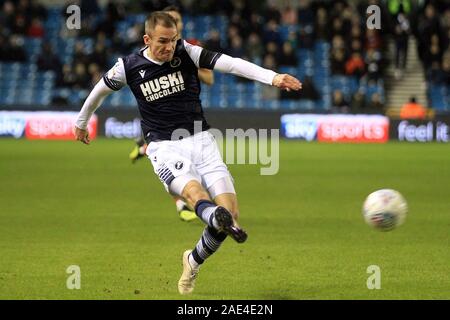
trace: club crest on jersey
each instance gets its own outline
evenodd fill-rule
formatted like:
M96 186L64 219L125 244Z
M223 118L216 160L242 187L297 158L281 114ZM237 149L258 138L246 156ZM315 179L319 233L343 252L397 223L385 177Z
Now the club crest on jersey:
M181 63L181 59L179 57L175 57L170 61L170 65L173 69L174 68L178 67Z
M165 75L158 78L155 78L140 84L140 88L147 102L151 102L156 100L176 93L185 90L185 83L181 71L177 71L170 74Z

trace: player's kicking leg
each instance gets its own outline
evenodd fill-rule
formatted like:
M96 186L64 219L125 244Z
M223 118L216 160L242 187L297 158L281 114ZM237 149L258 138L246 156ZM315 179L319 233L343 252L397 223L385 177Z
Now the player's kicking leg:
M180 219L183 221L188 222L195 220L197 217L195 213L192 209L187 206L186 202L184 202L182 198L175 196L173 198L176 205L176 209ZM135 146L129 155L130 160L134 163L139 159L146 156L146 151L147 145L143 137L139 137L135 142Z
M208 258L217 251L228 235L238 242L244 242L247 238L246 232L239 227L234 218L236 215L231 214L227 208L212 202L207 192L198 181L192 180L187 183L183 190L182 194L188 203L195 204L195 209L196 213L199 217L207 226L204 230L201 237L193 250L186 250L183 254L182 258L183 264L183 271L178 283L178 287L180 294L189 294L194 290L195 282L200 267L204 262ZM216 197L219 201L230 208L237 208L237 201L234 201L235 195L220 195Z

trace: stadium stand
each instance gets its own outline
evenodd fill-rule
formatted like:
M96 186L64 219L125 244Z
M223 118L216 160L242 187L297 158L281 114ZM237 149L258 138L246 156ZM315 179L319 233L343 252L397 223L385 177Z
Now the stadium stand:
M260 1L256 7L247 7L246 2L222 0L220 9L214 1L203 1L201 6L193 8L177 3L184 9L184 39L198 39L203 46L214 49L214 45L235 56L239 56L260 64L266 61L274 60L274 66L280 72L288 72L303 80L311 76L312 84L319 93L319 99L310 99L307 96L266 96L262 85L239 80L237 83L233 76L215 73L215 85L202 87L201 98L205 108L283 109L284 110L336 112L333 107L333 92L341 91L346 101L353 101L355 95L363 96L367 105L375 99L382 106L377 109L366 109L367 112L384 113L385 88L382 74L387 62L384 56L385 38L389 36L389 31L367 30L365 25L365 9L369 3L383 5L381 1L360 2L356 5L347 1L298 1L296 8L266 5L266 1ZM140 47L145 14L135 13L143 10L160 9L168 3L158 1L161 8L146 7L143 1L134 2L134 9L110 2L105 8L92 6L93 14L83 16L82 29L79 31L66 30L65 20L67 16L63 7L45 7L35 2L2 0L1 36L5 44L0 52L0 105L29 105L34 108L45 108L50 106L80 107L90 89L107 69L111 67L118 57ZM429 105L438 110L450 111L448 74L450 62L443 68L444 62L450 59L448 49L449 21L449 8L438 26L441 37L440 50L442 57L437 68L439 75L427 77ZM131 93L127 88L105 99L104 108L134 108L135 102ZM422 17L426 5L418 8L419 16ZM213 32L219 35L219 39L214 42ZM420 40L427 36L417 31ZM195 1L191 2L192 7L199 4ZM54 51L54 60L49 60ZM424 70L428 74L432 73L426 68Z

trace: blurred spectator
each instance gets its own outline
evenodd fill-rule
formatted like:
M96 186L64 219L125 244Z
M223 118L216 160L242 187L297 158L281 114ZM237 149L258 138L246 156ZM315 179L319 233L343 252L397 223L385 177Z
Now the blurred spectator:
M333 91L332 100L332 105L331 109L333 113L349 113L350 109L348 102L346 101L342 91L340 90L335 90Z
M13 34L9 38L5 38L2 46L1 47L2 52L1 57L3 61L16 62L23 62L27 61L27 57L26 53L23 48L24 44L23 38L19 35Z
M81 13L82 11L83 13L83 15L88 16L86 17L98 15L100 12L100 8L98 5L97 0L80 0Z
M242 42L242 38L238 36L237 36L231 39L231 45L227 50L227 54L233 57L237 57L241 58L243 57L245 53Z
M396 67L395 76L398 81L401 78L406 67L407 55L408 45L408 41L410 30L410 24L407 18L403 13L399 13L396 20L397 24L395 25L394 40L395 38L396 54L395 63Z
M298 12L297 10L298 17L298 21L302 26L305 25L313 25L315 19L314 12L311 7L311 1L309 0L298 0Z
M345 46L344 38L340 35L334 35L332 39L331 46L332 50L339 49L346 49L346 44Z
M282 51L279 57L279 65L282 66L297 66L298 62L298 59L290 42L285 42L282 47Z
M86 64L94 63L100 66L104 66L104 67L108 65L108 56L106 50L106 48L104 44L98 41L95 45L94 51L88 56Z
M272 42L267 42L265 48L265 54L269 54L275 56L273 57L278 57L280 52L279 53L279 48L277 44L278 43Z
M52 48L49 42L43 42L41 47L41 51L37 59L37 66L40 71L51 71L55 72L57 83L62 77L62 65L60 60L58 56L54 53Z
M11 32L14 34L22 35L26 35L27 29L25 14L20 13L16 13L15 18L13 23Z
M383 114L384 110L384 104L382 103L382 99L380 94L376 92L371 95L369 103L367 109L367 113L382 114Z
M264 13L264 15L268 22L269 21L274 21L276 25L280 24L281 20L281 14L275 4L274 1L269 1L269 4L268 2L267 7Z
M358 39L353 39L351 42L351 52L354 53L360 53L361 55L363 54L362 45L361 41L357 40Z
M366 32L366 50L375 49L381 49L382 45L381 37L377 29L367 29Z
M127 49L132 51L135 47L141 46L142 43L143 25L139 23L135 23L135 24L129 27L126 32L126 39L124 39Z
M342 48L338 48L340 49L336 49L331 52L330 60L331 64L331 70L332 74L337 75L344 75L345 73L345 60L346 62L345 50Z
M296 11L290 6L288 4L282 11L282 19L281 17L282 24L287 25L297 25L298 22L297 17L298 19Z
M431 3L425 6L424 15L420 15L417 28L418 50L419 58L426 64L424 55L428 50L430 46L431 39L433 34L439 34L441 28L439 19L436 13L435 7Z
M115 36L116 30L116 20L114 20L114 13L110 11L108 11L107 10L105 19L100 22L97 26L95 30L95 33L101 32L105 33L107 37L111 38Z
M347 61L345 65L345 73L348 75L352 76L356 76L359 78L364 74L365 70L365 65L364 61L359 52L353 52L349 59Z
M367 66L367 80L369 83L373 83L378 81L378 80L381 76L382 66L382 62L383 64L381 53L378 51L373 49L369 49L366 53L365 62Z
M277 99L279 98L279 92L280 90L273 86L263 86L262 89L262 98L266 100ZM270 54L266 54L264 57L263 62L263 67L268 69L275 70L277 69L276 61L274 56Z
M291 30L292 31L289 31L286 41L290 42L292 47L296 50L299 46L298 45L299 40L296 32Z
M85 51L84 44L82 41L78 41L75 43L73 59L73 64L82 63L86 65L87 65L89 61L88 62L89 59Z
M435 63L439 66L441 64L443 52L440 46L438 34L433 34L431 37L431 42L429 47L425 49L425 51L423 54L423 63L426 71L427 70Z
M223 48L221 46L220 36L219 32L215 29L214 29L209 32L208 37L205 42L205 48L212 51L219 52L223 52Z
M251 33L248 38L246 42L246 46L245 49L246 55L251 61L255 61L263 56L264 50L264 48L261 42L259 35L255 33Z
M57 87L65 87L69 88L71 87L75 84L76 78L71 65L69 64L64 64L62 70L62 77L61 82L56 84Z
M404 104L401 109L400 114L400 118L403 119L425 119L427 114L427 109L423 106L420 104L416 102L416 98L415 97L411 97L409 102Z
M86 66L82 63L76 63L74 67L74 71L75 77L74 82L72 87L76 89L85 89L89 88L91 79L86 71Z
M365 113L366 111L366 97L364 93L360 90L359 90L352 95L351 104L351 109L352 113Z
M281 36L278 29L280 27L274 19L268 21L265 31L263 33L263 42L266 43L270 42L274 42L279 46L281 46L282 42Z
M48 16L46 7L40 3L39 2L38 0L30 0L29 5L29 10L31 17L38 18L42 21L44 21L47 19L47 15Z
M357 41L360 43L362 43L364 39L363 38L360 26L358 25L353 25L351 28L350 38L352 42L356 40Z
M436 63L432 65L427 74L427 80L432 82L432 84L440 85L444 85L450 87L450 56L447 57L443 59L442 65L440 65Z
M324 40L328 39L329 35L329 29L327 12L325 8L320 6L317 10L316 15L315 24L314 26L316 38L320 40Z
M448 57L444 59L442 67L442 75L439 79L438 83L445 85L449 88L450 86L450 56L448 56Z
M43 25L40 19L38 18L33 18L29 27L27 31L27 36L37 38L41 38L44 36L45 32Z
M14 5L11 0L10 2L9 0L3 3L2 9L0 12L0 26L4 26L3 27L7 33L10 33L13 27L15 19L15 10Z
M250 16L250 21L248 27L249 33L251 33L253 32L261 36L264 30L263 25L263 18L258 14L254 12L252 12Z
M102 77L103 75L103 73L100 68L96 63L91 63L88 68L88 72L91 79L90 80L89 88L93 88Z
M299 44L300 42L302 48L310 49L313 48L315 40L314 30L313 29L313 25L308 24L301 27L300 26L299 35Z
M337 35L344 36L345 36L346 33L345 33L343 21L340 17L336 17L332 20L331 31L331 36L332 38Z

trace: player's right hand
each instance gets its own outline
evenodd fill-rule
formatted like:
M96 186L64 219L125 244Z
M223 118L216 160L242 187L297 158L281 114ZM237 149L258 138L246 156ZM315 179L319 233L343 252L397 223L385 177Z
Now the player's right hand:
M74 127L73 132L75 136L76 140L80 141L85 144L89 145L90 143L89 134L88 130L81 129L75 126Z

